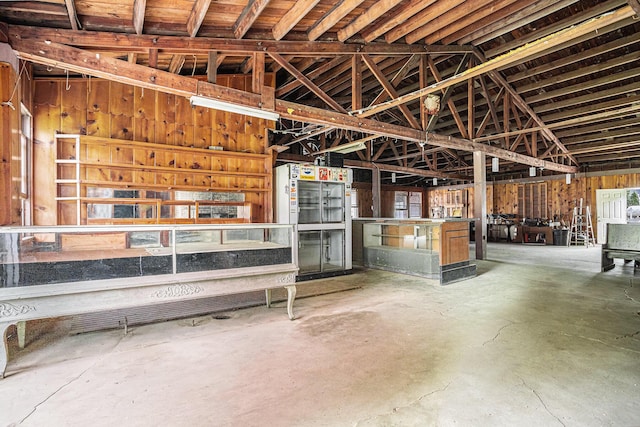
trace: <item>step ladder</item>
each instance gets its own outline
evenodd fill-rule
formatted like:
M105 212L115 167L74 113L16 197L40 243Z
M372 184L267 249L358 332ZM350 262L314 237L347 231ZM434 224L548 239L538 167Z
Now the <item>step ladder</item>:
M567 242L568 246L574 245L595 246L596 243L593 231L590 208L588 205L584 210L583 207L583 199L581 198L578 206L574 207L569 235Z

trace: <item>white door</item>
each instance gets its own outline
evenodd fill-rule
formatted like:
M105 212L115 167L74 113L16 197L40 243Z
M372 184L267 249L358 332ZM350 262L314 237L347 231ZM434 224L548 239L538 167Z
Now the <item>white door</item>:
M597 241L600 245L606 242L606 224L611 223L622 224L626 223L626 190L622 189L615 189L611 190L596 190L597 218Z

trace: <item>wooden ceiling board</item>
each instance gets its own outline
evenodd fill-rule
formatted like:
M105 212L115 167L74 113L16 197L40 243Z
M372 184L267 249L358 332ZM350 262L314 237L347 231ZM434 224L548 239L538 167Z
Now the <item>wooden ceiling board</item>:
M218 54L217 73L253 73L252 52L264 45L266 71L276 73L276 105L294 105L298 122L310 121L303 127L332 129L332 138L361 138L370 134L359 130L357 112L342 116L334 110L350 110L354 87L352 66L366 50L377 76L361 62L362 105L377 112L364 121L376 131L388 128L395 144L385 144L382 137L371 142L378 161L392 165L407 164L420 176L430 169L472 175L470 146L490 152L502 143L524 163L510 162L506 174L527 176L529 164L537 164L537 158L559 162L556 169L546 169L546 173L570 167L606 168L608 164L640 167L639 113L634 106L640 105L640 21L626 0L499 0L491 2L476 0L309 0L272 0L260 5L260 12L247 21L240 37L253 45L238 46L234 28L249 0L210 0L194 38L188 37L188 22L197 0L146 0L142 37L165 36L169 42L158 47L157 69L202 78L206 74L209 42ZM128 76L144 75L153 46L148 39L122 38L136 35L133 26L134 0L76 0L74 4L81 26L78 37L63 37L68 45L143 68L138 71L128 70ZM0 31L8 31L14 25L26 25L32 28L71 28L65 0L44 2L0 1ZM423 161L415 142L418 134L409 128L420 121L422 99L415 92L436 82L429 64L437 69L441 112L431 120L429 131L434 133L429 153L438 153L433 164ZM65 76L65 57L45 59L33 66L35 76ZM563 31L612 14L625 17L574 37L565 37ZM526 55L519 54L545 37L551 37L551 47ZM80 44L83 35L104 31L96 40L105 45ZM471 127L478 143L461 141ZM485 71L462 78L455 73L466 72L480 67ZM306 141L320 146L320 131ZM286 113L277 125L292 128ZM396 106L386 109L376 104L394 101ZM73 67L77 73L89 74L95 70ZM38 37L36 33L23 27L25 37ZM444 137L456 139L454 146L446 146ZM491 68L492 58L500 58L500 66ZM301 146L296 142L290 152L299 153ZM294 16L287 14L298 6L300 13ZM289 47L292 41L310 43ZM391 100L389 93L407 99ZM8 40L21 36L8 32ZM125 62L135 52L135 62ZM189 40L204 42L196 47ZM57 32L45 36L55 40ZM268 52L277 54L278 64ZM275 144L282 136L274 134Z

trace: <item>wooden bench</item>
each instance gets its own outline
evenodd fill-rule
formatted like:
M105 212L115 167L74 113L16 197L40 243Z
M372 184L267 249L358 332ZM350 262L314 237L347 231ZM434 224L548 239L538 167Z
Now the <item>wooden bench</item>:
M607 224L607 233L606 242L602 246L601 269L602 272L610 270L615 267L615 258L622 259L626 262L634 261L634 275L640 274L640 224Z
M18 345L24 348L26 321L137 307L264 290L267 308L271 306L271 289L284 288L287 292L287 311L289 319L294 320L293 305L296 293L296 276L298 271L291 246L291 230L269 230L275 232L285 233L284 244L274 241L244 241L233 240L228 243L186 242L178 252L177 247L131 248L115 251L108 245L106 250L56 251L20 253L21 237L24 233L9 234L4 229L0 235L0 378L4 378L8 359L7 329L16 324L18 332ZM267 236L267 229L289 227L272 224L263 224L257 234ZM228 225L225 229L260 228L258 224L242 225ZM223 229L217 226L201 226L200 230ZM166 231L164 226L153 226L160 232ZM181 226L171 226L169 232L173 232ZM189 231L198 226L188 226Z

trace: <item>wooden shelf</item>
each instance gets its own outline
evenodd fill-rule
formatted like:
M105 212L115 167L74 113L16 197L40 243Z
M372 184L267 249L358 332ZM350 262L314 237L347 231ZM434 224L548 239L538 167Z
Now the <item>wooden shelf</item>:
M163 199L160 204L154 199L119 199L110 202L87 196L88 188L109 189L123 189L143 191L167 191L171 194L177 191L189 191L205 193L245 193L245 199L261 210L268 205L272 189L271 180L271 154L223 151L81 135L56 135L56 178L59 225L70 224L96 223L96 219L88 219L87 204L123 204L134 205L153 204L158 211L164 206L190 205L185 201L174 200L169 203ZM147 218L114 219L108 223L148 223ZM203 200L189 206L222 206L219 201ZM263 222L252 207L250 216L233 221L251 222L254 215L259 222ZM231 218L211 218L209 222L230 222ZM168 218L166 222L183 223L185 218ZM165 218L159 218L151 223L164 222Z

